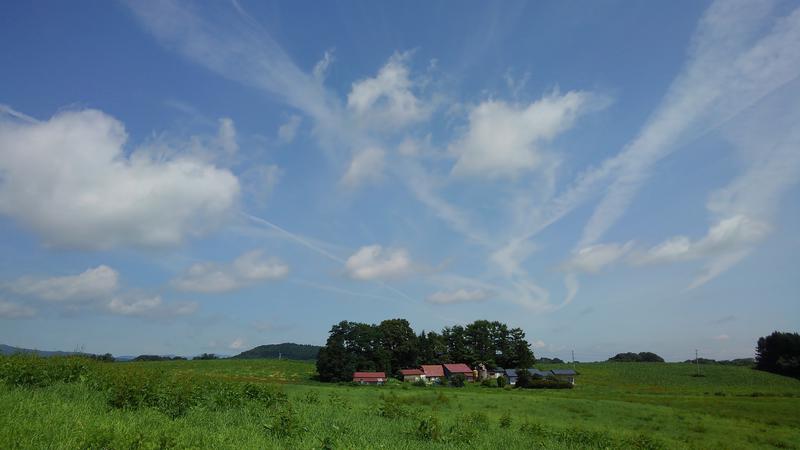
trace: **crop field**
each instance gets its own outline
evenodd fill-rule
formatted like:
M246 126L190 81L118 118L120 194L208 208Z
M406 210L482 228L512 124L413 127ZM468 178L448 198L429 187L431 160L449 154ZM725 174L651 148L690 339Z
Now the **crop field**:
M693 365L666 363L589 363L577 365L577 386L571 390L527 390L481 387L419 387L397 382L382 387L313 382L314 364L305 362L266 360L179 361L135 363L103 363L77 358L41 358L29 356L0 357L0 448L264 448L291 449L536 448L548 449L573 448L800 448L800 381L736 366L703 366L703 377L695 377Z

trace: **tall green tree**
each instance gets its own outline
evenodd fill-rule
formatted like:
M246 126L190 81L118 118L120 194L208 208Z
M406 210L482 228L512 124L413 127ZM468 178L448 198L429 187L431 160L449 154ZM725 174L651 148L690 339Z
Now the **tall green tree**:
M782 332L775 331L768 336L759 338L757 342L756 353L756 368L762 370L793 377L800 378L800 334L796 333Z

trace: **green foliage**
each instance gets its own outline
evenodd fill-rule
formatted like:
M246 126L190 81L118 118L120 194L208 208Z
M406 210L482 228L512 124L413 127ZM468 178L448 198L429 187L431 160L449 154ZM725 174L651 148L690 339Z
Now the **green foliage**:
M416 336L406 319L390 319L376 325L354 322L342 321L331 328L326 344L318 353L316 367L321 381L336 382L349 381L354 371L384 371L390 376L396 376L402 368L414 367L421 364L454 363L466 363L472 366L483 364L490 368L499 365L510 367L521 365L528 367L534 363L534 356L522 330L518 328L509 329L504 323L479 320L465 326L444 327L441 334L424 331Z
M212 353L204 353L202 354L194 357L193 360L214 360L221 359L216 355Z
M664 359L654 353L650 352L644 352L636 353L629 352L625 353L620 353L611 358L608 359L608 362L659 362L663 363Z
M42 387L61 382L68 383L80 381L85 378L89 371L96 363L91 359L80 356L55 357L45 358L32 354L17 354L0 359L0 382L13 386L26 387Z
M504 388L508 383L508 379L504 376L501 376L496 379L497 387L502 388Z
M499 424L500 428L506 429L511 427L513 420L510 412L506 411L502 415L499 420Z
M466 377L464 374L459 373L452 375L449 379L449 385L452 387L464 387L466 381Z
M274 409L269 421L264 426L265 431L269 434L279 438L286 438L295 436L308 430L302 426L300 418L292 407L291 403L287 402L280 407Z
M283 343L279 344L274 344L262 345L243 352L233 357L236 359L247 359L278 358L303 361L313 361L317 359L319 351L322 347L314 345L310 345L290 343Z
M426 416L421 419L415 429L415 435L418 439L426 441L434 441L432 442L440 441L442 437L442 428L439 419L435 416Z
M84 359L87 368L81 375L36 386L0 383L0 448L213 448L228 449L251 448L277 449L290 448L509 448L579 449L620 448L794 448L800 440L800 380L734 366L708 365L705 378L691 378L694 368L689 364L581 364L581 381L574 389L532 393L527 390L483 389L471 383L461 389L432 388L404 390L402 386L357 387L312 382L313 364L271 360L173 361L105 364ZM119 388L116 383L133 384L141 392L118 391L128 407L109 407L110 394ZM8 359L0 357L0 379L8 378L7 364ZM42 370L64 362L41 358Z
M488 378L481 381L481 386L483 387L494 388L498 387L498 384L496 379L492 378Z
M796 333L780 332L776 331L768 336L759 338L757 343L756 354L756 368L762 370L783 375L800 378L800 334Z

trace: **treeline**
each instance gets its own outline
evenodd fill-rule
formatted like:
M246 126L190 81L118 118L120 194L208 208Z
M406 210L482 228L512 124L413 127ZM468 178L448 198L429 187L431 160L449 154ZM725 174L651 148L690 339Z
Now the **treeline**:
M383 320L379 325L344 321L332 326L325 346L319 350L316 367L321 381L350 381L354 371L382 371L391 376L399 375L399 369L417 367L422 364L466 363L473 367L483 363L489 368L500 367L509 368L530 367L534 362L534 355L521 328L510 328L505 324L495 321L479 320L465 326L446 327L439 333L432 331L415 334L406 319Z
M628 352L620 353L611 358L609 358L607 362L665 362L663 358L656 354L651 352L642 352L638 353Z
M684 363L712 365L719 365L738 366L749 367L753 366L755 362L753 358L742 358L727 360L717 360L705 358L698 358L696 359L689 359L684 361Z
M757 369L791 377L800 378L800 334L796 333L774 331L773 333L768 336L759 338L757 342L756 355L755 361Z

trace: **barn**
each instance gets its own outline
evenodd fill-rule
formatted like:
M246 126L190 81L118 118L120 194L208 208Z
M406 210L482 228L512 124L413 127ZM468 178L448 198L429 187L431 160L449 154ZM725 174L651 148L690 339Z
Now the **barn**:
M442 365L422 365L421 369L426 380L430 382L437 383L441 382L445 375Z
M445 375L448 379L457 374L463 374L467 381L474 381L474 375L473 371L467 364L459 363L453 364L443 364Z
M403 378L403 381L415 382L420 380L423 378L424 372L420 369L401 369L400 372Z
M355 372L353 375L353 382L364 384L374 384L378 385L383 384L386 380L386 376L384 372Z

